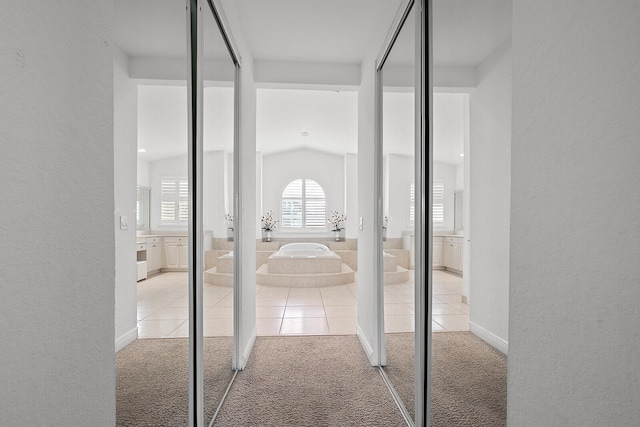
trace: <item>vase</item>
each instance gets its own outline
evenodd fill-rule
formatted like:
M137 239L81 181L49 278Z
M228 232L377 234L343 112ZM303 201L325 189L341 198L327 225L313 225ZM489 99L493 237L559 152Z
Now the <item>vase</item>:
M271 230L265 230L265 241L270 242L271 242Z
M340 230L334 230L335 241L338 242L340 241Z

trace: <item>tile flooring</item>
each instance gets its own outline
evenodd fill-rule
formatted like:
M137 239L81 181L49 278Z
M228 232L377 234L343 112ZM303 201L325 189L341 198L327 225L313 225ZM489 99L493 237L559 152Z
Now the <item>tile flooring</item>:
M257 335L340 335L356 333L357 304L356 300L357 282L345 285L317 288L283 288L257 285L256 301ZM140 338L186 337L188 333L188 298L187 273L165 273L137 283L138 309L138 332ZM442 271L434 271L433 306L432 326L434 332L468 330L469 316L469 307L461 302L462 278ZM204 336L231 336L233 329L233 297L231 288L205 284L204 292ZM399 284L385 285L385 332L410 332L414 331L413 280Z

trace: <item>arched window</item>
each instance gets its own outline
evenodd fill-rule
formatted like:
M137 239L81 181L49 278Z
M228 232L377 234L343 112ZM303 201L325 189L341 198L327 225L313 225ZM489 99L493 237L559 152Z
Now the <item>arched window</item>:
M288 184L282 193L281 208L282 215L281 222L283 229L304 229L306 228L317 229L326 227L326 203L324 190L316 181L309 179L304 179L300 178L293 181Z

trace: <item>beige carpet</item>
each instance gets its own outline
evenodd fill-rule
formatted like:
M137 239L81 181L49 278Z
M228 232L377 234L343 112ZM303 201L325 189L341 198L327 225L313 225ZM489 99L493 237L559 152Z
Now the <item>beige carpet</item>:
M271 337L258 337L246 369L238 375L216 421L215 426L407 426L377 369L370 366L356 336Z
M411 415L412 419L415 419L415 392L414 379L415 375L414 368L414 333L385 333L387 360L387 364L384 368L386 374L401 398L404 405Z
M507 370L507 357L469 332L433 333L432 364L433 381L432 386L432 427L467 426L479 427L484 426L498 427L506 425L507 384L506 380Z
M216 421L215 426L405 426L404 422L376 368L369 365L355 336L314 336L310 337L258 337L247 368L239 373ZM506 357L470 333L434 333L433 344L433 385L432 406L434 427L463 426L504 426L506 422ZM154 339L136 341L117 354L117 426L184 426L188 420L188 394L187 339ZM205 388L206 420L210 419L233 374L230 366L232 338L205 338L206 360L213 363L205 363ZM387 334L389 366L385 370L409 409L413 414L413 334Z
M116 425L132 427L153 426L187 426L189 417L188 412L188 341L185 337L174 339L139 339L120 351L116 357ZM233 344L232 337L204 338L204 362L205 366L204 385L205 419L211 419L234 373L231 368L232 348Z

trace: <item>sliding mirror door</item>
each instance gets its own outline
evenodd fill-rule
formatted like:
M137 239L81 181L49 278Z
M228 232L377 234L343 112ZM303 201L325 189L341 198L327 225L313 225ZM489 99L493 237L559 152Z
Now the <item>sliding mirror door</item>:
M114 144L118 159L134 156L137 141L137 159L126 160L131 169L116 166L116 191L122 180L130 180L126 185L133 191L136 186L149 188L147 226L137 232L137 258L137 278L133 278L123 291L116 284L116 337L121 337L124 332L137 328L137 339L116 354L116 425L186 425L188 421L188 317L188 271L187 252L188 194L187 146L188 110L186 72L187 45L184 3L146 0L129 1L115 0L114 7ZM132 241L125 241L126 247L117 246L115 251L128 253ZM129 201L134 208L135 198Z
M203 352L204 418L208 425L214 416L234 373L232 366L234 325L233 311L236 243L235 239L236 219L233 198L234 191L235 119L235 84L236 68L221 31L213 5L203 0L199 5L202 16L202 118L203 140L202 176L203 202L203 261L204 265L202 297L203 331Z
M383 237L382 252L383 276L384 296L384 320L387 363L383 370L406 409L405 416L415 421L415 312L415 232L416 206L415 159L415 119L416 113L415 90L415 8L410 1L399 23L399 31L388 52L379 65L379 84L381 88L382 159L383 191L382 233Z

